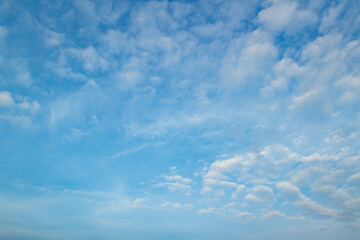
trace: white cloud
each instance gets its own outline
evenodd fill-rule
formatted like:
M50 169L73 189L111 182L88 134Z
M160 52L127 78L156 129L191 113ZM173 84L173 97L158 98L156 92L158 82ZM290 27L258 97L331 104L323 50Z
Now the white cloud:
M290 58L283 58L278 62L274 65L273 69L274 75L274 79L266 86L261 89L261 93L264 95L268 94L272 94L273 92L283 90L287 90L289 86L289 85L293 79L299 76L304 72L304 68L300 66L299 66L297 62Z
M307 197L301 193L299 188L296 186L288 182L284 182L277 183L277 188L280 189L281 193L285 198L290 200L291 201L293 205L302 207L304 211L308 214L316 215L322 217L333 217L337 215L339 213L335 210L331 209L329 209L314 201Z
M253 214L250 212L238 212L240 213L236 213L235 216L236 217L241 218L245 218L245 221L248 222L249 222L255 219L255 215L254 217Z
M236 188L233 192L233 198L244 188L243 185L251 184L258 185L251 189L252 193L247 197L248 201L253 196L257 196L258 202L269 202L273 201L273 193L271 188L261 185L269 182L266 178L266 171L270 176L282 168L283 165L287 166L290 162L300 159L298 155L289 151L290 150L282 146L269 146L271 147L266 147L259 153L249 153L215 161L203 175L203 186L202 193L209 193L217 189L221 189L225 186L229 187ZM261 178L262 174L265 178ZM252 171L250 174L247 172Z
M10 92L6 91L0 91L0 108L4 108L4 112L0 114L0 119L8 121L14 126L29 127L32 125L32 118L40 109L40 105L37 100L29 101L28 97L24 97L20 95L15 95L15 100Z
M17 77L16 75L17 80L20 84L25 86L27 87L31 85L32 81L31 77L30 72L26 71L28 70L24 70L21 72L17 73Z
M117 30L110 29L106 34L101 37L101 40L104 45L104 46L109 53L112 54L118 54L120 53L128 47L127 36L127 34Z
M310 166L306 168L301 170L296 171L292 176L291 179L294 184L306 185L312 183L314 180L315 179L322 175L327 169L323 166Z
M0 91L0 107L10 106L14 104L14 102L10 92L6 91L2 91L1 93Z
M143 206L145 202L145 199L141 198L137 198L136 201L135 199L132 205L133 209L134 208L144 207Z
M299 188L293 184L292 184L288 182L285 181L277 183L277 188L281 190L281 193L285 195L286 197L287 198L295 201L301 199L302 197L302 195Z
M330 218L342 221L352 221L358 213L354 206L357 206L356 194L358 190L356 188L349 191L348 186L355 186L358 178L357 173L350 175L350 168L356 168L360 156L349 154L346 149L333 153L326 152L322 153L314 153L307 155L303 155L290 151L290 149L280 145L268 146L256 153L250 153L229 157L229 155L224 155L225 159L215 161L210 167L204 169L202 193L211 193L216 197L220 197L223 199L236 199L239 193L243 194L244 206L254 204L270 204L281 201L301 210L306 215L318 218ZM296 217L285 217L292 220L304 220L304 217ZM272 190L275 184L277 191ZM236 207L231 207L234 211Z
M249 201L256 202L260 202L260 198L259 200L254 194L247 194L244 198L244 200Z
M307 61L317 61L323 57L324 57L340 47L342 43L343 39L342 35L340 34L327 34L329 35L321 36L317 37L314 41L307 43L301 53L301 56L302 60Z
M317 215L321 217L334 217L340 213L336 210L327 208L316 202L309 199L309 198L305 198L300 201L294 204L297 205L298 205L304 208L305 212L308 214Z
M224 173L230 172L238 168L242 165L243 159L241 156L235 156L235 157L223 160L218 160L211 164L210 168L205 177L206 178L218 178L222 179L226 178L224 175Z
M343 7L343 6L341 3L336 6L331 6L327 9L323 15L319 29L319 32L323 33L331 30L337 23L337 18L339 17Z
M173 192L191 193L196 186L204 193L198 203L209 203L210 208L199 209L199 213L216 212L215 204L227 205L225 212L240 217L255 217L249 211L256 211L266 219L277 216L289 218L282 212L256 208L252 209L251 202L285 206L281 211L295 211L299 208L308 215L327 218L348 219L358 216L358 168L359 158L354 147L358 135L336 132L324 142L322 136L317 136L314 125L319 124L319 133L332 132L347 120L343 116L351 117L355 110L348 108L346 104L358 98L359 79L357 41L347 42L350 37L330 31L340 11L331 8L324 16L319 30L330 34L321 36L301 47L297 41L294 48L287 46L299 31L313 27L317 20L316 14L306 7L307 2L273 0L259 10L257 1L254 9L260 12L253 26L261 29L247 28L249 21L241 22L251 12L245 3L237 1L218 1L212 3L217 9L203 9L196 13L196 7L206 5L203 0L193 5L176 2L150 2L135 5L124 26L117 27L106 24L117 23L119 16L114 2L73 1L80 14L75 17L92 19L99 31L105 29L105 34L95 40L81 42L83 49L76 46L78 39L68 41L75 47L62 50L52 69L61 77L89 81L76 92L61 96L44 108L50 112L53 125L67 123L72 135L82 136L87 133L81 127L113 119L116 114L129 121L112 124L122 131L122 127L131 131L132 135L146 141L169 133L168 141L180 135L202 151L246 151L240 154L227 154L210 163L206 160L208 168L194 176L202 178L200 186L192 179L180 175L174 167L169 175L160 176L154 184ZM19 97L6 91L0 93L0 104L7 112L11 105L11 114L1 114L0 118L25 125L31 123L31 116L40 110L40 103L33 99ZM314 123L307 120L310 115L304 114L298 119L290 119L282 105L292 110L305 109L320 105L322 100L338 111L340 117L322 120L324 124ZM102 108L101 102L104 97L100 85L110 88L107 98L112 99L119 91L135 90L116 96L109 116L109 109L94 113L93 109ZM37 71L26 67L13 78L29 87ZM58 46L65 42L65 35L48 30L45 37L48 46ZM139 92L150 82L155 97L148 103ZM127 109L138 111L139 107L155 107L155 111L126 116ZM174 209L184 207L182 203L160 202L157 206ZM122 201L115 199L108 203L108 209L118 212ZM145 199L127 200L125 206L142 207ZM108 158L122 156L142 149L143 145L137 148L116 153ZM288 143L288 148L280 145L263 147L268 141ZM341 144L350 146L348 155L337 147ZM292 145L294 136L301 140L306 139L302 144ZM194 140L200 131L206 142ZM82 29L77 36L86 38L86 30ZM85 75L93 77L102 82L98 85ZM301 34L304 41L315 36ZM271 106L272 115L268 115L267 106ZM356 130L358 126L355 120L351 127ZM264 96L256 96L260 88ZM275 98L262 99L268 94ZM211 201L214 194L219 202ZM45 51L59 51L54 47ZM55 94L51 87L48 94ZM76 86L82 83L66 83ZM219 147L211 148L220 141ZM243 101L242 96L252 101ZM342 102L340 107L333 103ZM34 87L34 95L39 90ZM227 95L230 89L234 94Z
M345 92L340 96L339 101L340 103L347 104L352 102L358 98L359 94L355 91L347 91Z
M184 209L182 210L187 209L187 210L189 209L193 206L192 205L191 203L182 204L175 202L175 203L167 201L162 204L161 204L160 208L162 209L171 210Z
M256 30L240 38L234 39L229 47L225 56L222 60L222 65L220 71L219 70L221 81L224 86L230 88L244 84L249 84L256 85L260 80L265 81L268 77L268 71L272 68L276 61L278 56L278 50L273 44L268 35L258 30Z
M296 1L292 1L280 0L276 1L267 1L268 4L270 2L270 6L262 10L258 15L258 20L267 30L275 32L281 32L283 31L288 34L294 34L308 27L312 27L317 23L318 19L316 13L308 9L300 9Z
M189 194L191 189L191 185L193 182L193 180L189 178L184 178L183 176L179 175L164 175L166 176L162 176L162 178L164 181L158 183L154 186L162 187L166 187L170 192L179 191L186 192L186 194Z
M360 183L360 172L355 174L354 174L350 176L347 180L348 182L353 183Z
M127 91L127 90L135 88L144 78L144 76L140 71L136 69L131 69L133 70L127 70L116 73L114 77L117 80L119 89L123 91Z
M104 102L104 96L101 87L93 80L89 80L78 90L70 94L60 96L52 102L49 103L50 114L49 119L49 123L52 128L55 128L59 125L67 124L71 122L72 124L76 122L81 123L88 122L88 120L92 119L93 111L89 112L85 110L91 106L94 111Z
M105 160L117 158L138 152L147 147L147 146L148 145L144 144L133 148L118 152L107 157L103 158L103 160ZM90 121L93 121L94 119L94 115ZM96 116L95 118L95 124L97 123Z
M285 218L292 220L298 221L302 221L307 220L304 216L296 217L298 216L288 216Z
M99 53L94 47L90 45L89 47L85 48L73 48L73 47L62 49L56 63L48 63L48 65L53 71L61 76L65 76L70 78L82 80L89 80L83 75L86 74L92 74L99 71L105 71L109 69L109 64L107 60L102 56ZM73 70L74 61L82 65L82 68L85 72L85 74Z
M312 89L300 96L293 97L291 105L289 107L290 110L293 110L297 108L307 106L305 105L313 104L314 99L319 96L319 90L315 89Z
M359 136L359 132L355 131L347 132L346 129L339 128L329 133L327 137L324 140L326 143L335 144L352 141L358 137Z
M335 81L335 86L339 86L344 88L359 89L360 87L360 75L355 76L349 75L348 75L344 77L336 82Z
M274 195L273 190L269 187L261 185L257 185L250 190L252 193L247 194L244 198L244 200L248 202L261 203L268 204L273 202L274 200Z
M71 67L67 66L67 63L61 62L57 62L59 63L47 63L46 65L49 69L62 78L69 79L77 81L87 81L88 79L85 75L81 73L75 72L74 71Z
M179 112L175 116L166 114L165 116L161 116L155 121L149 124L145 124L141 125L133 122L125 126L131 135L138 136L158 136L169 133L171 129L172 133L180 130L204 126L201 124L205 124L211 120L221 120L223 116L219 116L212 112L203 112L205 113L199 112L193 113L183 112Z
M30 102L29 103L28 98L24 98L22 102L18 103L17 106L25 110L29 111L32 115L36 113L40 110L40 105L38 101L37 100Z
M114 76L117 86L120 90L125 91L133 89L145 79L145 75L142 71L143 67L143 63L141 59L135 57L130 59L129 59L126 64L123 65L120 71L116 72Z
M28 116L20 115L14 115L4 114L0 114L0 119L3 119L8 121L14 126L19 126L25 128L30 127L32 125L32 121Z
M249 168L250 166L254 164L255 160L255 156L251 154L244 157L242 156L236 156L228 159L215 161L210 167L206 174L203 177L203 186L202 193L207 193L212 192L214 187L220 187L224 186L234 188L236 193L240 191L242 187L236 183L231 181L226 180L229 178L226 174L230 174L234 171L237 171L242 169L245 170Z
M229 187L237 187L237 184L233 182L229 181L225 181L214 179L204 179L204 184L208 186L212 186Z
M14 75L13 77L15 81L14 81L18 86L25 87L29 87L32 85L33 81L31 74L29 70L28 64L26 60L24 59L14 59L16 60L11 60L11 65L8 67L13 70Z
M65 35L61 33L56 32L48 29L45 29L44 40L46 45L50 47L57 46L63 44L65 40Z
M240 193L242 193L245 187L245 185L242 185L240 184L236 186L236 190L232 193L232 197L233 199L237 198Z
M112 24L116 23L121 16L128 10L128 2L124 1L118 1L120 2L114 1L101 1L96 3L98 3L98 4L96 8L97 14L97 16L101 22L103 22L107 24Z
M73 1L74 6L80 15L82 20L96 26L92 26L88 28L97 27L99 23L110 25L116 23L119 18L127 11L128 7L128 1L122 1L119 2L115 1L101 1L81 0Z
M224 20L227 36L232 33L235 29L240 29L243 27L245 19L250 16L255 16L258 7L260 2L259 0L247 1L228 0L230 1L222 1L219 7L219 10L215 12L220 16L218 17Z
M277 217L283 217L287 216L283 213L276 210L274 210L265 214L260 218L265 219L267 219Z
M184 21L187 19L185 18L193 9L193 5L179 2L170 2L170 7L172 11L172 17L177 20L179 21L183 20Z
M224 30L224 23L221 21L215 22L217 23L212 24L196 25L193 29L193 31L203 37L212 37L210 38L218 37L224 34L223 32Z
M103 59L91 45L90 47L89 47L85 49L81 49L80 52L83 62L85 70L92 72L98 70L107 70L109 64L108 63L104 58Z
M241 212L236 215L238 217L250 216L253 214L250 212Z
M302 156L301 160L304 162L311 162L318 161L322 162L331 161L337 161L344 157L343 153L335 154L324 154L322 155L318 153L313 153L313 154L306 156Z
M211 208L207 209L202 209L198 210L198 214L202 215L205 214L214 213L215 208L214 210L214 208Z

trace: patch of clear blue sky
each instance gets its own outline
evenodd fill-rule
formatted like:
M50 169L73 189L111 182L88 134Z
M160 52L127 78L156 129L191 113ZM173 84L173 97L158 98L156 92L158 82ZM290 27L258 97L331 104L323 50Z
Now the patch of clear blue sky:
M271 236L277 239L353 239L360 234L360 181L359 129L360 111L360 44L358 40L360 23L360 6L358 1L297 1L293 0L245 1L95 1L91 0L57 1L0 1L0 238L12 239L267 239Z

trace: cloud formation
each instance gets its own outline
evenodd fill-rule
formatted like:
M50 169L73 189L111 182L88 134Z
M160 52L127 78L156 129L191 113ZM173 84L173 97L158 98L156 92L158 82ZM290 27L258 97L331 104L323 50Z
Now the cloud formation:
M0 218L0 238L22 238L113 239L119 236L128 239L161 239L165 238L210 239L269 238L288 239L288 233L297 240L309 237L335 239L357 237L360 227L360 155L358 143L360 139L360 22L358 1L310 1L287 0L142 1L92 0L23 2L0 1L0 178L0 205L3 213Z

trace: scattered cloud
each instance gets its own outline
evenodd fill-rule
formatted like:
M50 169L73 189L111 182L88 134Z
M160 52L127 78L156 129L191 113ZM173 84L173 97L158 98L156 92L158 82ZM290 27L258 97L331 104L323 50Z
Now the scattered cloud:
M191 185L193 184L193 180L189 178L186 178L180 175L167 175L160 177L164 180L163 181L156 184L155 186L160 187L166 187L169 191L173 192L177 191L186 192L186 194L190 194L191 190Z
M204 214L207 214L212 213L214 209L210 208L211 209L202 209L198 210L198 214L202 214L200 215Z
M13 99L10 92L6 91L2 91L1 93L0 91L0 106L4 107L13 105L14 103Z
M65 39L65 35L61 33L58 33L54 31L47 29L45 29L45 33L44 37L45 45L52 47L60 45L64 43Z
M358 182L360 181L360 173L357 173L353 175L348 178L347 181L351 183Z
M287 216L283 213L276 210L272 210L274 211L271 211L267 213L262 216L263 219L268 219L276 217L283 217Z
M138 208L143 206L145 202L145 199L141 198L137 198L137 199L133 201L132 207L134 208Z
M256 238L283 236L285 230L269 228L273 221L281 221L295 237L301 239L313 229L321 229L324 238L352 237L359 228L360 208L360 166L359 140L360 66L359 16L360 2L346 0L341 2L331 1L262 0L250 1L221 0L209 1L141 1L86 0L41 2L35 5L24 1L20 4L8 0L0 2L0 131L4 140L0 142L0 196L0 230L0 238L53 238L61 232L64 238L112 238L122 232L128 238L176 238L180 232L185 236L196 235L199 240L214 233L217 238L230 239L251 234ZM263 233L252 233L251 223L267 231ZM303 232L295 234L299 221L305 221ZM30 179L33 184L9 184ZM215 226L205 232L205 226Z
M308 27L314 27L318 20L317 14L311 10L306 8L301 8L296 1L281 0L279 1L265 1L266 6L263 10L259 12L258 16L258 20L267 30L277 32L284 32L287 34L291 35L303 30Z

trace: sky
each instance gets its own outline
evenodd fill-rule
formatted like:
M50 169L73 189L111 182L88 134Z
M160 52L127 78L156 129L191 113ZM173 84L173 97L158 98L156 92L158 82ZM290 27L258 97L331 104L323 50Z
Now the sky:
M360 1L354 0L263 0L134 1L102 0L0 0L0 239L32 239L216 240L287 239L356 239L360 233Z

